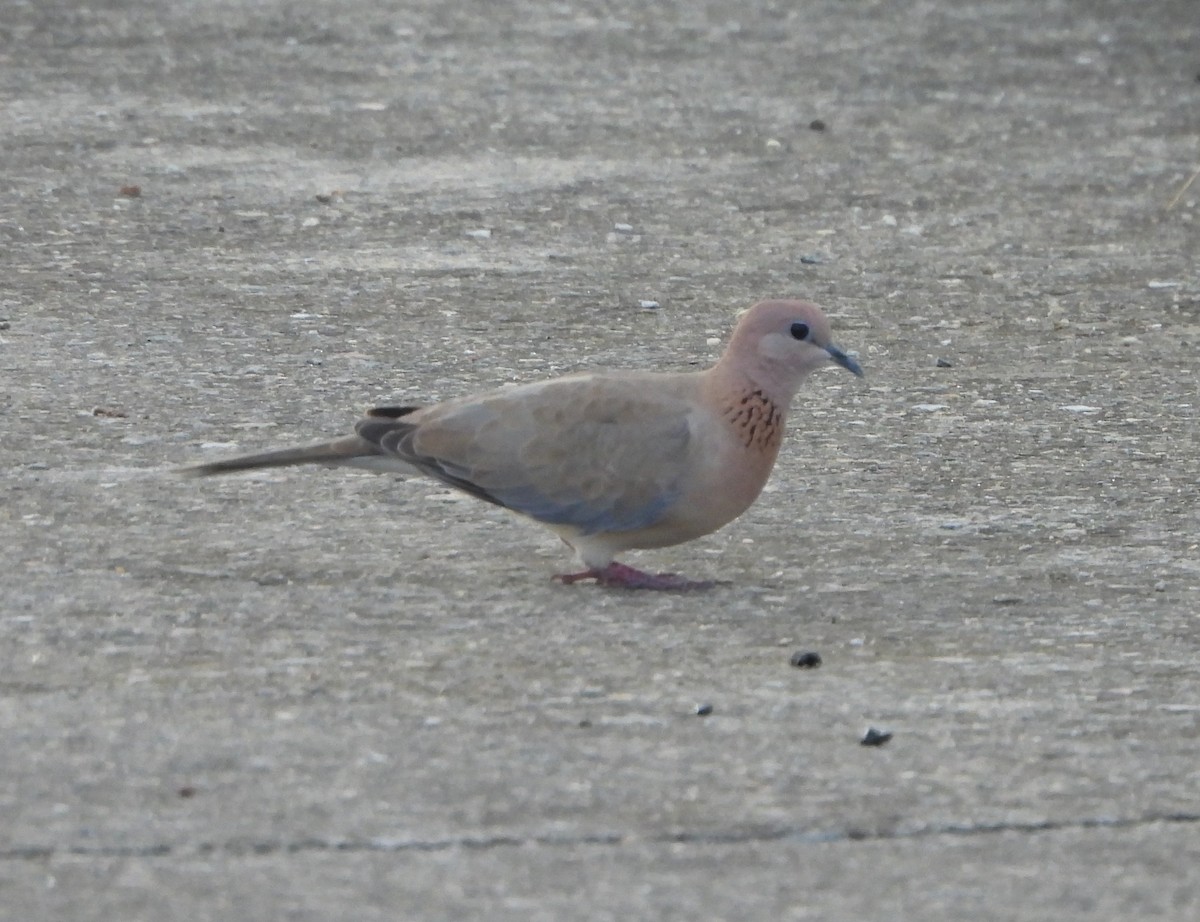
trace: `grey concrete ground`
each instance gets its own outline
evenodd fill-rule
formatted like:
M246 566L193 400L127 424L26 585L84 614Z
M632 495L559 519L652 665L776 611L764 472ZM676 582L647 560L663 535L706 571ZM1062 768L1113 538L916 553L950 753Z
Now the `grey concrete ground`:
M1198 919L1200 915L1200 538L1198 183L1178 194L1200 163L1200 16L1193 2L546 3L4 2L0 6L0 309L4 568L0 593L0 917L7 919ZM343 432L373 402L428 400L585 367L681 368L712 360L738 309L766 295L808 295L826 306L869 377L824 373L803 390L770 492L741 521L709 539L632 560L731 583L704 595L629 594L550 582L570 560L540 529L425 482L315 469L191 483L162 474L173 465ZM895 733L883 748L858 745L868 725ZM801 648L824 656L816 671L788 666Z

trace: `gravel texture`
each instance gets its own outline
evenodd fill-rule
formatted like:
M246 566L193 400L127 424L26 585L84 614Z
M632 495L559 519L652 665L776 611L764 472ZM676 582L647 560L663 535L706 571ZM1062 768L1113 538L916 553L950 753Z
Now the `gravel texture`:
M1200 383L1200 181L1200 29L1192 0L1137 5L1099 0L683 3L48 2L0 7L0 387L3 567L0 609L0 918L18 920L756 920L1179 919L1200 918ZM723 583L709 593L647 595L552 583L570 560L547 532L428 482L316 469L195 482L168 476L172 466L341 433L371 404L418 402L589 367L687 368L713 360L739 309L764 296L806 296L823 305L868 375L820 374L800 394L774 481L751 512L717 536L629 561ZM791 668L795 649L821 650L819 671ZM868 725L895 732L887 747L859 746Z

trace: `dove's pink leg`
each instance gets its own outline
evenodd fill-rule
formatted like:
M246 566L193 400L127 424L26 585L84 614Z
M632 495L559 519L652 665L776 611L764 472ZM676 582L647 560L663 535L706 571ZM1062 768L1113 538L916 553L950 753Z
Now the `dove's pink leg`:
M556 578L565 584L572 584L583 580L594 579L600 585L620 588L677 591L700 590L712 588L715 584L711 581L693 581L672 573L651 574L618 562L613 562L602 568L595 568L572 574L560 574Z

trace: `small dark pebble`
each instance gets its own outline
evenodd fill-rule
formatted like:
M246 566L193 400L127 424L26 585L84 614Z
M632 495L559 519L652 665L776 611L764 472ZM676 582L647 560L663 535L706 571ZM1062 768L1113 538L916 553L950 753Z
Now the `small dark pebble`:
M882 746L893 738L893 733L889 731L880 731L873 727L868 729L866 733L860 741L860 744L864 746Z
M824 131L827 127L826 123L820 119L815 119L809 123L809 129L815 131Z
M939 357L936 362L936 366L940 368L949 368L954 366L949 360Z
M799 668L815 668L820 666L822 662L822 658L818 652L814 651L795 651L790 658L790 665Z
M179 788L177 792L178 796L185 799L194 797L197 792L195 787L188 785Z
M137 185L124 185L119 188L119 193L121 196L135 198L141 196L141 188Z
M712 714L714 709L712 704L708 703L704 703L697 706L695 713L698 716L708 716Z
M586 718L579 720L578 725L579 728L590 728L592 725L592 720Z

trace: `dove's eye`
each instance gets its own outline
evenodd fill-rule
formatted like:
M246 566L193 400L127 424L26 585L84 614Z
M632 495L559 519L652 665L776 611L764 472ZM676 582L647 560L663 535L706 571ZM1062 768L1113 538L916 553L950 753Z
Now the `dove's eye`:
M810 328L806 323L800 322L794 322L790 328L790 332L793 337L798 340L804 340L808 338L810 333Z

